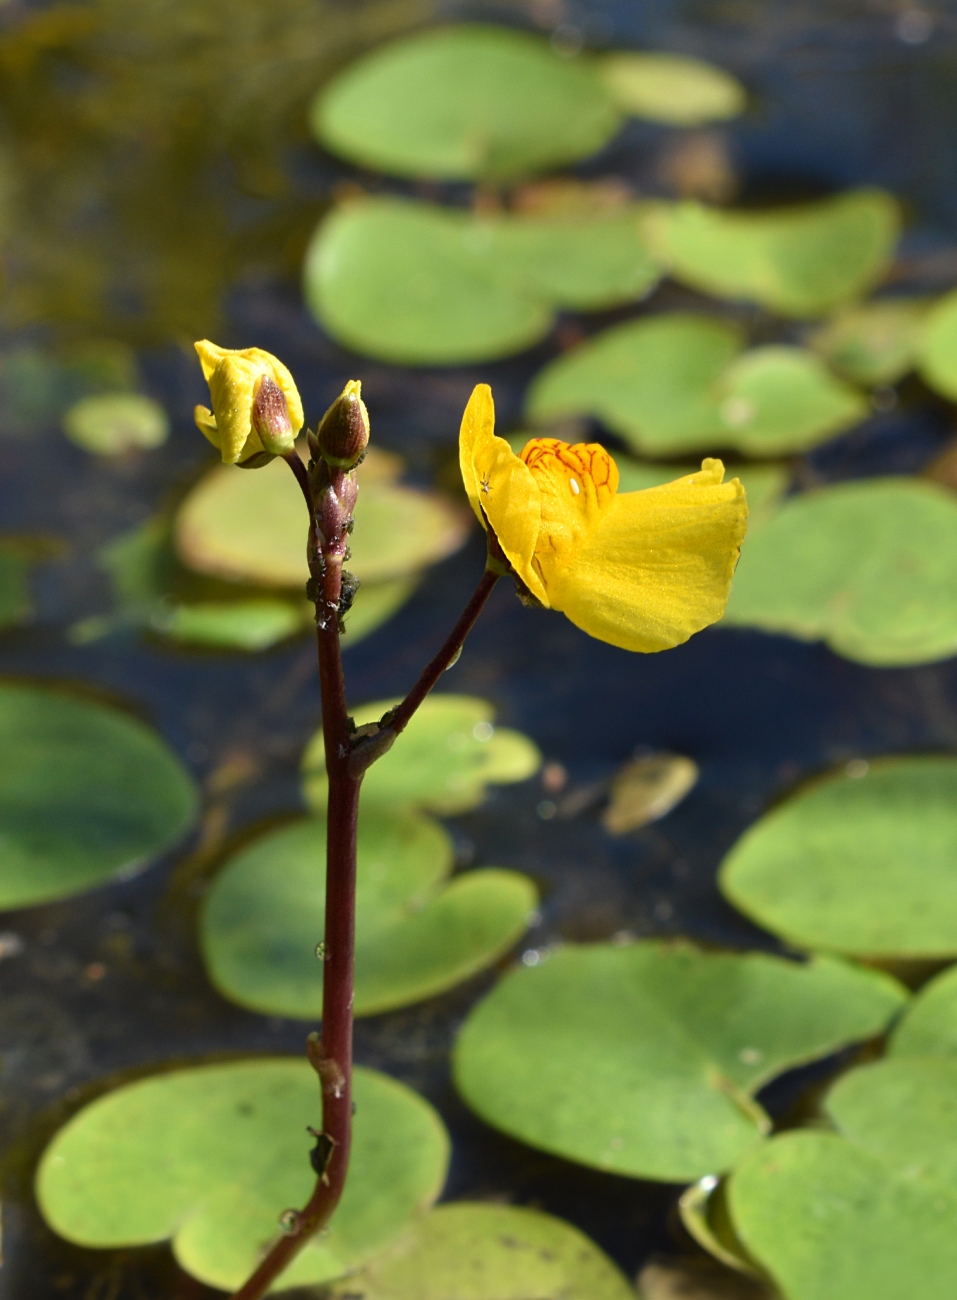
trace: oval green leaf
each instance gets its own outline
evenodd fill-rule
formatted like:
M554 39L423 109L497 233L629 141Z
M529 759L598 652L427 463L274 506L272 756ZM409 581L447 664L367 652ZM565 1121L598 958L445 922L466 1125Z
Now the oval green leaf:
M957 500L951 492L934 484L903 478L885 478L839 484L790 498L744 547L725 616L726 622L787 634L805 640L823 639L839 654L862 663L880 666L915 664L947 658L957 652Z
M517 942L538 900L534 885L518 873L492 869L470 871L448 882L453 850L446 834L431 818L405 810L386 809L366 806L359 824L356 927L355 1014L368 1016L437 994L488 966ZM317 1019L322 1010L322 966L315 956L325 925L325 820L315 817L264 836L232 858L216 878L205 901L201 933L203 952L213 983L231 1000L267 1014Z
M888 269L900 229L900 213L894 198L880 189L860 189L815 203L769 211L733 212L704 206L696 202L659 206L646 218L645 233L652 251L675 279L718 297L756 302L786 316L802 318L824 314L861 295L878 283Z
M174 544L183 563L200 573L249 584L302 588L309 576L306 559L307 513L295 478L280 458L254 471L218 465L190 491L174 521ZM361 469L349 568L362 582L379 583L408 576L455 551L464 541L470 523L463 512L437 495L398 484L387 477Z
M725 896L752 919L797 946L875 957L927 958L957 955L957 758L915 757L878 761L859 774L856 769L823 779L773 809L748 830L726 856L718 881Z
M951 400L957 398L957 291L953 291L943 297L926 318L919 350L921 375L929 385Z
M588 1237L566 1222L533 1209L490 1204L453 1203L437 1207L387 1251L373 1260L358 1274L337 1284L331 1291L335 1300L348 1300L360 1294L364 1300L531 1300L635 1300L635 1292L620 1271Z
M192 824L198 809L198 794L191 778L156 732L123 712L50 690L4 683L0 688L0 908L23 907L70 896L116 877L133 873L155 855L172 846Z
M686 1181L727 1168L759 1142L768 1122L752 1095L783 1069L825 1054L844 1043L878 1034L907 995L888 977L820 957L803 966L764 955L707 955L688 946L642 941L626 947L603 944L565 947L536 966L515 969L471 1012L457 1042L454 1060L455 1080L466 1101L487 1122L526 1143L590 1166L633 1177Z
M932 302L925 298L894 298L847 308L837 314L811 336L810 343L837 371L854 381L867 386L895 384L916 365L923 335L923 326Z
M82 398L70 407L64 416L63 427L68 438L88 451L105 456L119 455L133 449L152 449L164 443L169 436L169 420L163 408L156 402L145 396L129 393L107 393Z
M744 111L747 97L745 89L735 77L714 65L697 59L656 52L618 52L601 58L599 66L602 79L613 99L622 111L641 118L682 127L690 127L732 118Z
M834 378L815 355L801 349L777 346L759 348L740 355L744 339L735 325L710 317L675 312L618 325L556 358L539 373L529 391L525 414L540 422L573 416L594 416L641 454L670 455L731 446L747 454L772 456L808 448L861 420L868 410L863 394Z
M487 784L507 784L527 779L540 767L541 755L533 742L519 732L493 726L494 708L484 700L465 695L432 694L426 699L391 749L371 767L364 778L361 798L363 808L376 804L395 807L412 806L451 816L477 806L484 800ZM327 790L322 732L317 732L303 756L304 794L311 807L324 810ZM374 722L401 701L394 699L369 703L353 712L357 727Z
M180 1266L206 1284L232 1292L253 1270L261 1249L279 1234L278 1216L285 1208L303 1206L315 1185L308 1158L311 1139L305 1129L320 1122L321 1104L316 1074L304 1059L275 1058L190 1067L146 1078L116 1089L85 1107L55 1136L44 1152L36 1178L37 1198L46 1221L65 1239L87 1247L118 1248L171 1239ZM328 1230L312 1239L281 1276L279 1288L319 1283L339 1276L387 1245L438 1197L445 1177L450 1143L439 1116L422 1098L386 1075L360 1068L354 1072L356 1115L348 1185Z
M913 1300L949 1300L957 1270L957 1239L952 1228L957 1214L957 1061L914 1058L882 1061L848 1073L833 1088L825 1106L837 1132L800 1131L782 1134L749 1155L731 1178L729 1199L736 1230L751 1254L770 1272L788 1300Z
M952 966L939 974L925 985L912 1001L891 1035L887 1053L893 1056L940 1056L957 1057L957 966Z
M600 149L618 129L620 115L591 62L562 59L540 38L504 27L461 25L424 32L379 48L352 65L317 96L311 110L312 131L322 144L358 164L394 174L421 178L506 180L576 161Z

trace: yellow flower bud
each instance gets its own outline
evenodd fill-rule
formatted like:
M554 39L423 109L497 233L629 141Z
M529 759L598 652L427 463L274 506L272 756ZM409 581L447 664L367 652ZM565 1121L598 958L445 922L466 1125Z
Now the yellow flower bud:
M211 394L212 410L202 406L195 407L194 416L198 428L219 451L224 463L240 463L256 457L256 463L265 463L269 456L289 450L304 422L302 403L291 374L283 364L270 354L258 348L239 350L224 349L206 340L201 340L195 346ZM264 422L255 402L264 379L277 386L285 399L288 419L271 437L268 422ZM264 429L270 446L265 447L260 434Z

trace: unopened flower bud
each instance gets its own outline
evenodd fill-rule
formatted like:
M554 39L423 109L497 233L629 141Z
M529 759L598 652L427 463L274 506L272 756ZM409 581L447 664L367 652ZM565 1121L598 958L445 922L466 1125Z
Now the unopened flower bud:
M219 450L224 462L252 467L267 463L271 457L291 449L291 440L303 425L302 403L291 374L278 359L260 349L228 350L202 339L195 346L210 391L212 410L198 405L194 413L197 425L206 438ZM285 417L276 443L274 432L278 416L268 388L261 422L256 416L257 399L267 381L283 398ZM266 447L260 431L260 424L264 427L276 450Z
M369 421L367 409L361 398L361 382L353 379L346 384L341 394L325 413L318 427L317 436L320 453L329 467L351 469L363 458L369 439Z
M295 437L289 415L288 403L282 389L270 376L264 375L254 395L251 420L252 428L258 436L265 451L273 455L283 455L293 450Z

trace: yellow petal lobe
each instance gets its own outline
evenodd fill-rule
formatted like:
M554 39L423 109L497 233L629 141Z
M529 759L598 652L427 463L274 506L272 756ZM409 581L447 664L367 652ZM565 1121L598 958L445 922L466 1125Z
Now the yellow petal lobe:
M659 487L615 495L594 529L564 567L557 567L548 584L551 605L592 636L628 650L650 653L674 647L722 617L748 516L745 492L738 479L723 484L724 467L719 460L706 460L698 472Z
M220 450L220 443L216 420L211 411L202 405L196 405L194 409L194 420L198 429L216 449Z
M529 468L538 484L541 502L541 524L536 549L536 563L547 589L556 568L566 565L594 530L617 492L619 476L617 466L606 450L598 444L568 444L553 438L536 438L525 445L520 458Z

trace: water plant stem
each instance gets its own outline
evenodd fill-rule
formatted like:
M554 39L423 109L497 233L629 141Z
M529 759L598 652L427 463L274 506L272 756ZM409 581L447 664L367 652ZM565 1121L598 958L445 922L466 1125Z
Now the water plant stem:
M321 1037L310 1036L308 1055L320 1078L322 1101L322 1133L318 1149L327 1151L328 1160L304 1209L284 1216L286 1227L232 1300L260 1300L309 1239L328 1222L342 1195L348 1170L352 1123L352 1059L356 870L358 807L362 777L369 766L388 749L442 675L456 659L503 569L490 534L490 561L466 607L448 637L400 705L369 735L356 735L348 716L338 620L345 538L324 538L319 531L312 483L300 456L294 451L284 456L300 484L310 515L308 552L316 610L317 643L328 790L325 934L323 949L323 1007Z

